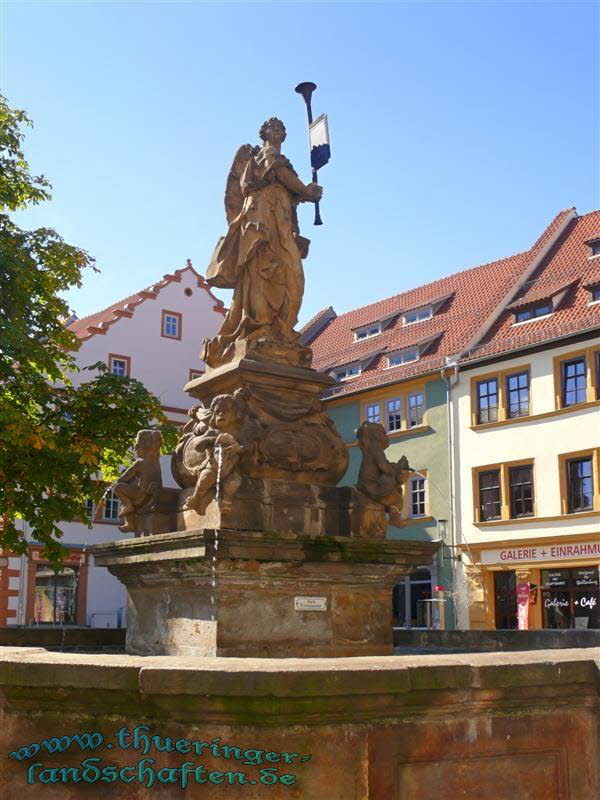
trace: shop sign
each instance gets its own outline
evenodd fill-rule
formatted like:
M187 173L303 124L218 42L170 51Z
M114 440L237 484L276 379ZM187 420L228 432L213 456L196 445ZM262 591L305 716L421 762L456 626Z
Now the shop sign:
M548 561L556 561L580 558L600 558L600 542L575 542L570 544L552 545L536 545L521 547L509 547L501 549L483 550L481 554L481 564L507 564L523 562Z
M595 566L590 568L581 568L573 571L574 577L574 582L577 587L594 586L598 586L599 581L598 574L598 570Z

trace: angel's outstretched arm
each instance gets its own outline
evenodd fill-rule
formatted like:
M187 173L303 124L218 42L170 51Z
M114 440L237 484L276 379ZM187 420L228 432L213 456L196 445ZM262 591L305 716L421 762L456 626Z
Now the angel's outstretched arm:
M321 187L313 183L306 185L287 167L283 166L277 170L277 177L284 186L299 196L302 201L311 202L315 202L321 199L323 191Z

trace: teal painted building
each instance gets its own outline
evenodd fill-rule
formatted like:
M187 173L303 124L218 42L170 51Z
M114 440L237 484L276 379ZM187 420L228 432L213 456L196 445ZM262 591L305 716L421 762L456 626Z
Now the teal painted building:
M356 440L356 431L364 419L380 422L388 429L389 446L386 452L389 461L398 461L404 454L415 471L406 485L402 527L388 526L387 536L391 539L430 540L446 540L446 546L442 548L442 541L432 564L426 564L397 586L392 599L395 624L401 627L454 627L454 619L450 530L448 522L451 518L448 449L448 432L447 383L438 373L415 381L391 384L377 389L326 400L327 410L349 449L349 467L341 483L345 485L356 485L362 455ZM403 412L415 395L423 395L420 417L408 418L404 427ZM397 423L400 416L400 430L391 430Z

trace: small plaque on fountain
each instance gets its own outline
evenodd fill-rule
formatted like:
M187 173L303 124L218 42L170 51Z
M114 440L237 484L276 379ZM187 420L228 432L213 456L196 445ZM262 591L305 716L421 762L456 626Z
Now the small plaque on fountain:
M298 596L294 598L294 609L297 611L327 611L327 598L318 596Z

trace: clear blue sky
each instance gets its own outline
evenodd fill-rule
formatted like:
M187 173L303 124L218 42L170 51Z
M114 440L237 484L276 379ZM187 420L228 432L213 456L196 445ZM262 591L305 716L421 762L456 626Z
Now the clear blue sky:
M225 226L222 198L230 161L239 144L258 141L257 130L266 116L279 115L289 128L284 150L306 182L309 178L305 110L293 87L301 80L315 80L314 110L329 113L333 161L322 170L324 227L314 228L310 208L301 208L302 232L313 240L311 254L305 263L307 286L301 322L331 303L339 313L453 272L527 249L558 210L575 204L580 213L599 207L598 3L424 2L275 2L17 2L2 0L1 86L11 105L26 109L36 124L25 145L33 169L46 175L54 185L54 200L21 218L21 224L53 226L70 242L87 248L96 258L102 274L87 275L84 287L68 297L80 317L148 285L190 257L202 273Z

